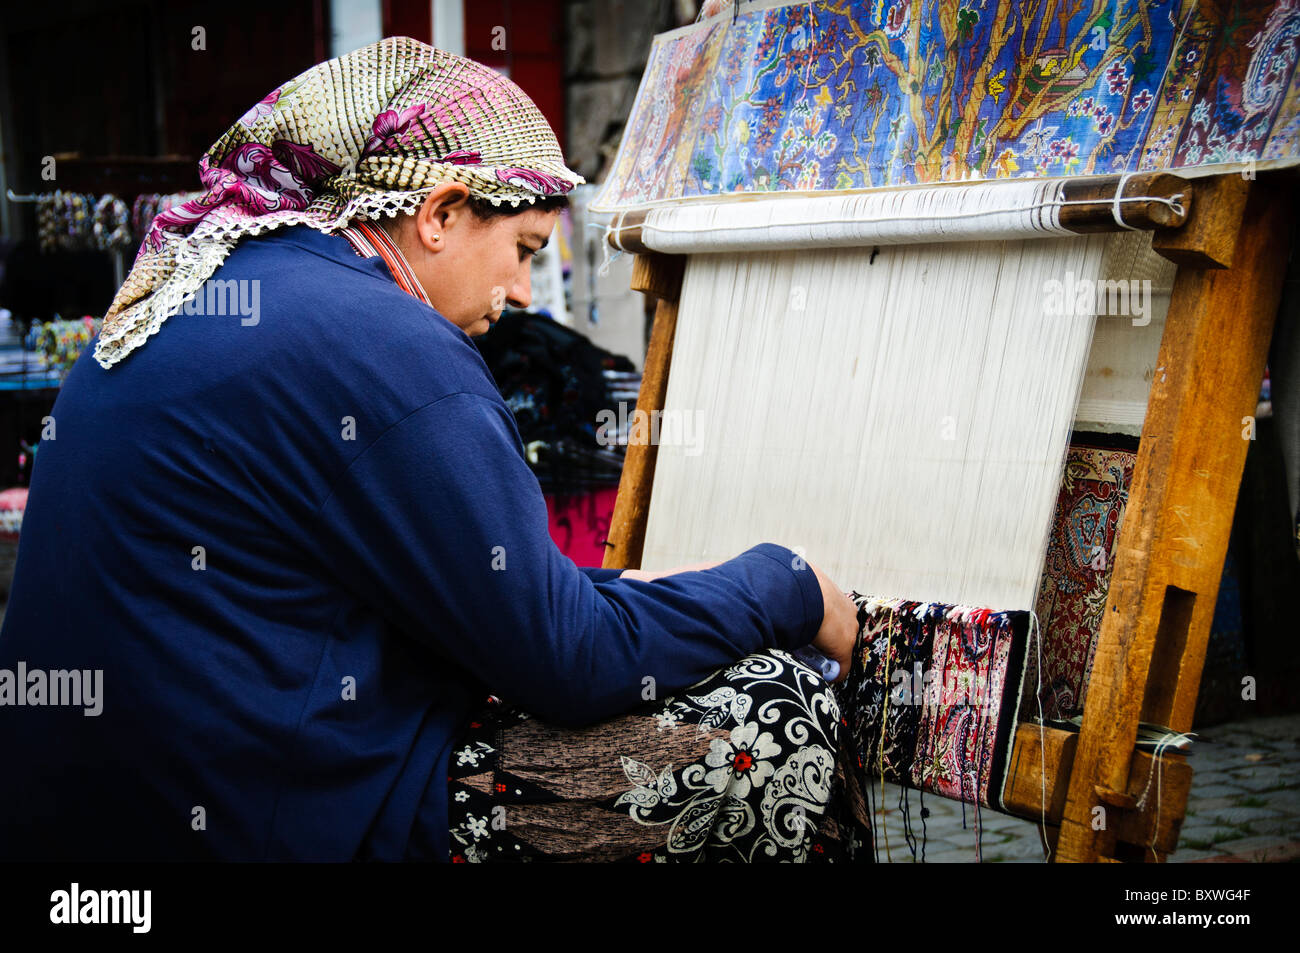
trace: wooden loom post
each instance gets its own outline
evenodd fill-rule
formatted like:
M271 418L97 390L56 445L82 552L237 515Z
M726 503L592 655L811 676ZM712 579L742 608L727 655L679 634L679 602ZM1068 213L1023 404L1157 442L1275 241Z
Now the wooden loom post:
M634 260L631 289L655 295L658 300L636 406L637 412L654 413L664 409L678 310L678 306L685 266L685 255L639 254ZM629 441L607 539L603 568L638 569L641 563L658 447L647 439L643 442Z
M1177 236L1157 236L1153 248L1182 263L1175 281L1116 555L1073 764L1057 764L1069 777L1056 857L1066 863L1142 859L1152 853L1131 833L1151 827L1137 822L1135 790L1140 792L1153 762L1133 751L1139 720L1190 731L1208 637L1248 446L1242 429L1252 424L1287 260L1290 207L1285 186L1225 175L1198 188L1198 202L1184 230ZM1166 755L1186 781L1172 806L1178 816L1166 820L1155 859L1175 845L1191 778L1181 755Z

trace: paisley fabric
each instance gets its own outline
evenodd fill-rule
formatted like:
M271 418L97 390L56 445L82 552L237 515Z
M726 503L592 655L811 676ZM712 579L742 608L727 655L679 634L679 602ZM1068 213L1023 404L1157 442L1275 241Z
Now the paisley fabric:
M1027 635L1028 613L874 599L855 592L850 594L859 608L859 639L849 676L838 690L848 729L847 743L865 788L874 777L969 803L998 807L1007 756L1017 718L1017 702Z
M144 343L214 272L241 237L303 223L325 232L340 230L354 218L411 211L440 183L456 181L495 205L531 203L544 196L563 195L585 180L565 166L558 143L544 116L516 84L486 66L406 37L391 37L317 65L271 92L236 121L199 161L199 172L205 191L198 197L156 215L128 276L109 309L95 352L96 361L108 369Z
M1036 609L1043 630L1041 700L1045 720L1066 720L1081 713L1103 615L1118 535L1135 466L1137 439L1105 435L1075 434L1069 447L1045 558ZM1038 651L1030 652L1023 705L1026 712L1037 716Z
M668 863L705 861L766 862L872 861L869 817L850 762L838 754L843 726L835 693L820 676L782 651L772 650L744 659L677 695L650 703L634 713L584 729L562 729L544 723L500 701L491 698L453 749L449 785L452 862L579 860Z

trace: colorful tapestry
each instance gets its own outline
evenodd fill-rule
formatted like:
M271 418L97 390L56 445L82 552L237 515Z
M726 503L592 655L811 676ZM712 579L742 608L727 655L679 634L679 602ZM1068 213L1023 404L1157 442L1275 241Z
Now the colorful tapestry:
M1041 701L1045 720L1065 720L1082 713L1085 689L1089 678L1106 601L1120 522L1126 505L1136 459L1137 438L1076 434L1069 447L1048 544L1036 608L1043 631ZM1038 716L1034 695L1038 685L1038 647L1030 646L1022 712L1026 718Z
M1051 177L1269 160L1300 161L1300 5L1294 1L1205 3L1192 0L1117 0L1085 4L1071 0L916 3L905 0L860 2L818 0L724 15L656 37L614 168L592 209L607 212L655 201L738 192L857 189L982 178Z
M865 775L970 803L1000 808L1006 761L1016 722L1028 613L869 598L855 592L851 594L859 610L860 635L851 673L838 692L850 733L849 743Z

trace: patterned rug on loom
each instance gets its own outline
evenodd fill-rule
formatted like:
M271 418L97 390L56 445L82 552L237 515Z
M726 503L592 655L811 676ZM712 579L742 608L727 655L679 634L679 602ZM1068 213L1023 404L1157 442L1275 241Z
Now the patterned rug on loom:
M852 670L838 693L853 750L866 777L879 778L962 801L998 808L1008 752L1016 720L1029 613L872 598L852 592L859 611L860 636Z
M1065 720L1082 713L1085 690L1091 671L1106 600L1120 522L1126 505L1136 459L1137 438L1117 435L1075 433L1069 446L1035 609L1043 630L1041 702L1045 720ZM1024 685L1023 718L1036 717L1037 648L1031 646Z
M1007 757L1018 721L1036 717L1038 648L1029 642L1029 614L866 597L851 593L859 609L860 640L851 675L838 692L863 774L968 803L999 808ZM1081 712L1106 599L1115 546L1136 460L1136 437L1075 433L1069 445L1035 610L1043 628L1042 712L1047 720L1065 720Z

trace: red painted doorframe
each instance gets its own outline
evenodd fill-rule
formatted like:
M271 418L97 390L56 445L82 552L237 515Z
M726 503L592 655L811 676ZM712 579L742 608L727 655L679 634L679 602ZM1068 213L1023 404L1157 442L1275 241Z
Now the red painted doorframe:
M467 56L505 73L529 95L546 117L564 150L566 143L564 77L564 12L562 0L465 0L463 5ZM433 43L431 0L382 0L382 30L384 36L408 36L426 43Z
M505 73L525 91L546 117L564 150L566 145L564 78L565 49L564 40L564 10L561 0L468 0L464 3L466 56Z
M432 0L382 0L382 36L407 36L425 43L432 43Z

